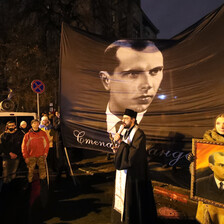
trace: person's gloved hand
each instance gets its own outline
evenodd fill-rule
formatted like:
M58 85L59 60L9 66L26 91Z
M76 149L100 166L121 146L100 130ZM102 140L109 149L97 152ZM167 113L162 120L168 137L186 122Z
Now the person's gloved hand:
M187 157L187 159L190 163L194 162L196 157L190 152Z
M187 160L190 162L189 171L191 175L194 173L194 168L193 164L194 166L193 162L195 161L196 157L190 152L187 156Z

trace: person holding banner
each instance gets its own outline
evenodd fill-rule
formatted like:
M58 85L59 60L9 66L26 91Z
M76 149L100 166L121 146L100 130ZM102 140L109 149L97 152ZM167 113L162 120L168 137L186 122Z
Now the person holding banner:
M220 224L224 223L224 209L208 204L199 201L197 211L196 218L199 222L204 224L204 223L208 224L212 223L213 224ZM203 139L206 140L211 141L220 142L224 143L224 114L221 114L216 117L215 122L215 127L211 130L206 131L204 134ZM215 175L217 176L217 172L214 169L216 162L214 161L214 164L211 164L214 174ZM215 160L218 158L219 159L216 154L216 158L213 159ZM207 184L208 186L208 180L207 182L206 186ZM223 169L222 166L221 169Z
M138 113L136 118L138 123L140 123L149 106L152 102L157 92L163 77L163 55L153 42L145 40L117 40L106 48L104 52L104 61L103 65L104 67L100 72L100 78L105 89L110 92L110 98L106 110L107 132L116 133L115 126L120 119L125 108L130 108Z
M117 148L113 148L115 155L115 161L114 161L116 170L115 189L114 201L112 211L112 223L115 224L121 223L134 224L152 224L156 223L156 208L153 193L151 181L148 174L148 169L146 149L146 137L143 131L138 126L136 120L137 112L130 109L126 109L123 116L121 128L122 130L122 125L126 130L125 135L122 137L119 132L115 134L114 139L119 145Z
M65 158L65 154L64 149L62 136L61 131L61 123L60 114L57 110L55 113L55 117L53 119L53 126L55 133L54 138L55 136L55 149L56 157L55 155L56 163L57 177L60 178L62 173L62 171L66 171L66 173L68 176L67 171L66 162Z

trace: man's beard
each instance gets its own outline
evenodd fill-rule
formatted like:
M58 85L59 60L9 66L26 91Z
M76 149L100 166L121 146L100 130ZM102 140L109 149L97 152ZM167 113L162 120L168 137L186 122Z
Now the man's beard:
M130 122L129 124L126 124L124 128L127 129L129 129L131 126Z

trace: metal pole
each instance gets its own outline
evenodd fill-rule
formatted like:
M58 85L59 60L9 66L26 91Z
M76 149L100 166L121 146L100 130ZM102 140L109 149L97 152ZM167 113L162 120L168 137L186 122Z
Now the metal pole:
M71 165L67 151L67 149L65 146L64 149L67 161L70 171L70 174L73 180L74 185L77 186L78 185L76 180L75 179L75 178Z
M48 187L49 189L49 173L47 161L46 157L44 156L45 165L46 169L46 173L47 179Z
M39 93L37 93L37 111L38 119L40 119L40 114L39 101Z

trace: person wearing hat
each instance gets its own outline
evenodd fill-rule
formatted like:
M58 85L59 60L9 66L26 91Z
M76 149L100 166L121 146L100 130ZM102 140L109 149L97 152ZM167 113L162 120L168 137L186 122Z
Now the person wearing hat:
M122 118L123 125L126 130L124 136L121 136L119 131L114 135L114 141L118 143L118 147L113 149L115 153L115 157L114 162L116 170L115 191L112 213L112 224L123 223L136 223L141 224L156 223L156 208L153 193L151 181L148 174L148 169L146 147L146 137L143 131L138 126L136 120L137 112L130 109L126 109L123 115L123 120Z
M41 119L41 121L39 127L41 130L45 131L49 139L49 147L52 148L53 146L53 127L50 121L47 116L43 116Z
M56 168L57 163L55 159L55 155L54 142L54 138L55 132L51 123L48 117L47 116L43 116L41 119L41 121L39 127L41 130L45 131L48 137L49 141L49 147L48 160L48 164L50 169L55 170Z
M27 122L25 121L21 121L19 128L24 135L28 132Z

